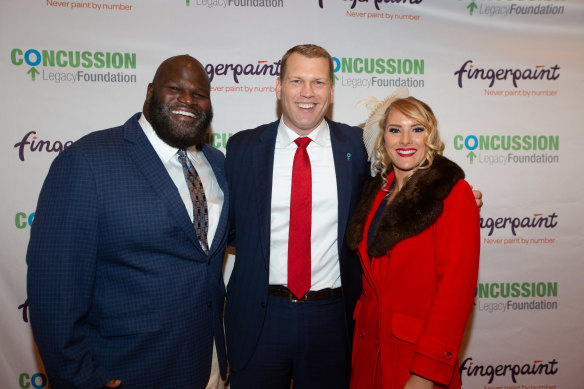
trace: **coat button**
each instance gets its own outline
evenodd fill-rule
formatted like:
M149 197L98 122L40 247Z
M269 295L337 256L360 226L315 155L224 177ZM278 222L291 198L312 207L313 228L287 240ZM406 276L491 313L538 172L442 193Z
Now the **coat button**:
M391 251L389 248L386 252L386 256L389 258L391 255Z
M448 360L452 359L453 357L452 353L448 351L446 351L444 355L445 359Z
M364 338L365 337L365 333L361 332L360 331L359 336L360 338Z
M379 341L377 338L375 341L375 345L378 346L379 346Z

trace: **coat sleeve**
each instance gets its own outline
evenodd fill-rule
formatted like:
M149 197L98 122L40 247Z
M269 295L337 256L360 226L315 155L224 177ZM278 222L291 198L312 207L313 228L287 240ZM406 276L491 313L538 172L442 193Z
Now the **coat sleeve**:
M91 305L96 266L98 218L97 193L91 168L82 153L72 149L64 152L54 161L41 191L33 224L27 254L28 273L27 286L31 324L36 342L48 376L53 386L60 388L101 388L111 377L95 361L86 338L87 318Z
M480 236L479 213L470 187L464 180L460 180L453 188L449 196L445 199L443 212L433 227L435 236L435 271L436 287L435 296L420 336L411 368L411 372L441 384L448 385L453 375L458 359L458 353L468 318L472 308L478 274L480 247Z

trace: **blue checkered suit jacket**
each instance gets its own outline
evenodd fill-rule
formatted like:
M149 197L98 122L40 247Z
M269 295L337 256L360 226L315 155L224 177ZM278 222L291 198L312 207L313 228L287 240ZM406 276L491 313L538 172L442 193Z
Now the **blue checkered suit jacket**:
M209 255L205 256L198 242L194 228L176 187L139 125L137 113L122 126L89 134L61 153L54 161L41 191L27 254L29 310L34 337L53 388L100 388L111 378L121 378L123 388L204 388L209 377L213 336L216 340L222 374L227 371L222 321L225 291L222 275L222 266L228 231L228 212L229 196L225 177L223 153L207 145L202 148L212 167L225 196L224 206Z

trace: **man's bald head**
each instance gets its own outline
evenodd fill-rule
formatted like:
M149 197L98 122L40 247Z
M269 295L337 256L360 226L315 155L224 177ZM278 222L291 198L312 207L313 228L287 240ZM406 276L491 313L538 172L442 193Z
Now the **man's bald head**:
M210 98L210 82L203 66L199 61L188 55L179 55L167 59L160 64L154 76L153 81L149 84L143 110L145 116L161 139L173 147L185 149L204 143L206 132L213 116Z

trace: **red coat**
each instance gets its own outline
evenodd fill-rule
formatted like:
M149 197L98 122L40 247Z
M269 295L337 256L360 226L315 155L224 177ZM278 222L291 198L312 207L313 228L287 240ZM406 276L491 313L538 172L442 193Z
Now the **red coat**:
M380 388L401 389L412 372L449 388L461 388L458 366L458 353L468 317L472 308L478 273L480 242L479 214L471 189L463 178L464 174L457 165L443 157L437 157L431 169L418 171L385 209L368 249L365 238L375 211L387 192L378 190L382 181L377 177L368 187L347 232L348 244L358 250L363 270L363 291L353 315L356 320L353 344L351 388ZM388 178L388 182L393 181L393 172Z

